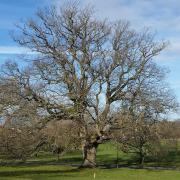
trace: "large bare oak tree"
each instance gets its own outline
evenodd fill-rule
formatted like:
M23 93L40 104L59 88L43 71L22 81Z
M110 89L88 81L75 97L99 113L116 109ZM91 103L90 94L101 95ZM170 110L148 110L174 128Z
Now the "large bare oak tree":
M113 112L116 107L123 108L124 102L133 100L139 92L139 88L135 86L142 81L150 82L153 83L153 79L158 79L161 81L162 70L153 62L153 58L159 54L166 46L166 42L156 42L153 34L149 30L145 30L138 32L131 28L128 22L118 21L113 23L103 20L97 20L92 9L87 7L81 8L77 5L73 3L60 8L50 7L38 11L35 18L18 25L18 31L13 39L21 46L29 49L34 52L27 67L18 66L16 63L6 63L1 74L2 83L1 87L7 86L12 90L5 91L1 90L1 97L2 111L7 108L9 112L21 112L28 106L33 105L32 109L36 111L36 116L37 128L43 128L47 122L55 120L69 120L74 121L78 128L79 141L83 148L83 154L84 160L82 166L88 167L92 167L96 165L96 152L98 145L109 138L109 132L112 126L115 126L115 120L113 116ZM161 108L160 113L163 113L163 101L158 101ZM148 89L144 89L144 95ZM6 95L10 91L11 96Z

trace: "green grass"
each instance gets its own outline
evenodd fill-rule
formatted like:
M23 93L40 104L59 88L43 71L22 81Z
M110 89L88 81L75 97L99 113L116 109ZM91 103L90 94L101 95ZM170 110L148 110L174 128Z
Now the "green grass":
M100 180L104 180L108 179L113 180L149 180L180 180L180 171L174 170L156 170L134 169L125 168L115 169L102 169L98 168L94 169L79 169L76 167L69 166L72 164L80 164L82 161L82 157L81 152L77 152L69 153L61 157L59 161L57 161L57 157L52 154L42 152L38 154L38 157L32 157L25 163L20 163L20 161L16 161L8 160L7 166L0 166L0 180L46 180L50 179L55 180L77 180L87 180L94 179L94 172L96 175L96 179ZM107 143L107 144L99 146L97 153L97 164L116 164L116 147L111 143ZM158 166L171 167L175 166L180 168L180 152L170 152L166 157L161 159L158 161L146 161L145 166ZM126 154L120 151L119 154L119 164L122 166L132 165L136 165L137 157L133 154ZM2 157L1 161L6 161ZM68 165L59 165L63 163Z
M34 156L28 159L27 162L29 164L34 164L39 165L44 164L42 165L57 164L70 164L68 165L75 164L81 164L82 160L82 153L79 151L75 152L68 153L60 157L59 162L57 157L58 156L51 153L41 152L39 152L37 157ZM112 143L108 143L101 145L98 147L97 154L97 164L116 164L117 160L117 153L116 146ZM145 166L153 166L174 167L179 167L180 169L180 151L176 151L178 152L170 152L165 156L157 160L150 158L152 157L147 157L145 160ZM136 165L137 165L138 159L137 155L132 153L124 153L121 151L119 151L119 163L121 166ZM17 160L7 159L4 157L0 157L0 162L6 164L11 164L9 165L16 164L22 164L20 160Z
M97 152L97 164L112 164L116 163L116 158L117 160L116 153L117 155L116 148L113 143L108 143L99 146ZM34 163L39 164L39 163L43 164L47 164L55 162L57 163L58 157L57 159L57 155L53 155L52 153L40 152L37 157L32 157L27 160L28 163ZM74 164L81 164L82 160L82 152L78 151L76 152L74 152L68 153L60 157L59 162L59 163ZM128 154L124 153L121 151L119 151L119 162L122 164L127 164L134 161L134 157L132 154ZM14 163L19 163L22 161L16 160L12 161L14 160L8 159L8 161L5 157L1 159L0 159L3 163L3 161L9 163L9 164Z
M0 179L3 180L62 180L90 180L94 179L94 175L95 174L96 174L96 178L95 179L102 180L135 180L179 180L180 178L180 172L178 171L163 170L159 171L151 170L144 170L136 169L138 170L130 169L83 169L73 168L69 166L48 165L50 166L37 166L29 167L25 166L13 167L1 167L0 170Z

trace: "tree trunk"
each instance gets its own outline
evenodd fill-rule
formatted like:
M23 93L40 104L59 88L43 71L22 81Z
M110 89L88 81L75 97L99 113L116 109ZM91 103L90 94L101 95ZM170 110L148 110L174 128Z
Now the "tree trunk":
M116 161L116 165L118 169L119 167L119 153L118 142L117 145L117 150L116 148L117 154L117 155L116 159L117 157Z
M143 153L140 153L140 157L139 162L140 168L143 168L144 166L144 160L145 158Z
M93 143L86 143L83 148L83 162L81 166L82 167L87 168L85 167L90 168L96 167L96 152L98 145L99 144L95 142Z

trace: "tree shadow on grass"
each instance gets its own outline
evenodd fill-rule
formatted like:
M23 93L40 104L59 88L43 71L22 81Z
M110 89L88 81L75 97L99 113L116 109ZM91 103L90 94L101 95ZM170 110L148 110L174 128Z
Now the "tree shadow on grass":
M19 166L32 167L36 166L53 165L69 165L73 166L78 167L80 166L83 160L81 156L70 157L66 156L60 158L59 161L55 160L49 160L45 161L39 160L31 161L31 160L24 162L8 162L0 163L0 165L5 166L12 166L14 167ZM97 158L97 165L108 165L106 166L113 164L117 164L117 158L111 154L105 154L101 155L98 155ZM118 161L119 166L128 166L133 164L137 162L137 161L136 157L126 158L120 157L119 156Z
M121 166L128 166L134 164L136 164L138 160L137 157L138 156L133 156L125 158L123 157L118 157L118 159L117 161L117 157L113 156L110 154L106 154L102 155L98 155L97 160L98 164L110 165L111 164L117 164L118 162L119 166L123 165Z
M49 175L47 174L51 175L55 174L59 176L67 176L71 177L75 176L76 173L80 171L77 167L76 169L60 170L55 169L57 170L21 170L21 171L19 170L15 171L17 170L11 171L1 171L0 173L0 177L14 177L16 176L21 177L29 175L29 176L38 175Z
M78 157L66 157L68 158L63 158L57 161L58 160L53 160L41 161L43 160L29 161L31 160L24 162L18 162L14 161L13 163L13 161L9 162L2 162L1 161L0 166L22 166L20 165L25 166L32 166L47 165L66 165L77 164L77 165L79 164L80 165L82 161L82 158Z
M148 157L146 158L147 160L146 159L147 164L149 164L156 167L156 166L169 167L176 167L177 165L177 168L180 164L180 151L171 151L166 154L167 155L156 157L157 158L152 157Z

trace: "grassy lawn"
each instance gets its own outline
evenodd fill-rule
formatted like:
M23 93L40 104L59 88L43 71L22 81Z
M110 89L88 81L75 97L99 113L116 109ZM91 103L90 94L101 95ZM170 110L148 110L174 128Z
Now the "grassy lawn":
M179 180L180 178L180 172L178 171L161 170L161 171L149 170L145 170L123 169L79 169L68 166L48 165L50 166L39 166L27 167L23 166L15 167L1 167L0 170L0 179L3 180L62 180L76 180L74 179L81 180L90 180L94 179L94 174L97 174L96 175L95 179L102 180L110 179L111 180Z
M117 161L117 153L116 148L113 143L107 143L99 146L97 152L97 158L96 160L97 164L115 164ZM76 152L68 153L59 158L59 163L76 164L81 164L82 160L82 152L78 151L80 152ZM46 155L43 151L43 153L39 153L38 157L34 157L29 159L28 161L31 162L42 162L46 163L58 161L58 160L57 156L47 153ZM134 154L130 154L124 153L121 151L119 151L119 162L121 165L125 165L133 163L136 159L137 158Z
M61 157L58 162L56 156L48 153L39 153L37 157L32 157L25 163L14 164L11 159L6 166L0 166L0 180L44 180L49 179L56 180L65 179L69 180L74 179L81 180L87 180L94 179L94 174L96 174L95 179L102 180L110 179L111 180L145 180L180 180L180 171L174 170L156 170L134 169L123 168L115 169L102 169L98 168L94 169L79 169L75 167L70 166L70 164L81 164L82 160L81 152L76 152L70 153ZM112 143L108 143L104 145L102 145L98 148L97 157L97 164L116 164L116 148ZM180 168L180 152L171 153L165 158L157 162L149 161L145 162L145 166L158 166L171 167L175 166ZM119 152L119 165L123 166L128 165L136 165L137 156L130 154L126 154L122 152ZM68 165L59 165L63 163ZM3 159L0 160L3 161Z

